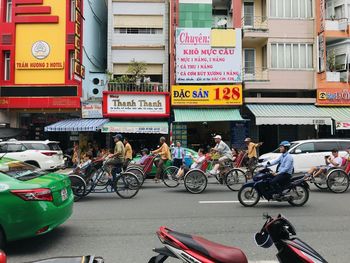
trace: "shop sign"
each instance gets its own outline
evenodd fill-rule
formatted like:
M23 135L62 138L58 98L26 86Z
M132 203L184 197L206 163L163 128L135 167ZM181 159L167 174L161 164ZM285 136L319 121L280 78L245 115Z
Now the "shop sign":
M189 86L175 85L177 86L172 86L171 99L172 106L225 106L242 105L242 85L221 85L199 86L201 85L193 86Z
M336 129L339 130L350 130L350 121L348 122L336 122Z
M75 40L74 61L74 78L77 80L81 81L81 78L85 79L85 68L82 64L82 54L81 50L82 42L81 44L82 27L83 17L81 12L82 2L81 0L76 0L75 3L75 11L76 9L75 16Z
M127 92L104 92L103 97L103 115L106 117L148 117L168 117L170 109L169 104L169 93L149 93Z
M103 118L102 109L102 102L82 102L82 118Z
M102 132L107 133L136 133L141 134L139 133L146 134L168 134L168 128L167 126L161 127L119 127L113 126L111 127L102 127Z
M350 91L349 89L337 88L321 88L317 90L317 104L320 105L325 105L330 106L334 105L339 106L350 106Z
M235 47L229 48L213 48L211 45L211 28L176 28L176 83L235 83L242 82L241 74L242 62L241 33L241 29L235 29L234 34L236 39L235 43Z
M67 108L81 108L80 101L80 97L52 97L48 98L34 97L8 97L0 99L0 108L18 108L22 109L25 108L35 109L40 108L44 109L49 108L53 109L62 108L62 109Z
M320 25L319 32L323 32L325 29L325 0L319 0L320 5L319 8L320 8L319 23Z
M325 60L326 56L325 49L325 42L324 33L322 33L317 37L317 41L318 47L317 52L318 62L317 60L318 68L318 72L322 72L325 71Z

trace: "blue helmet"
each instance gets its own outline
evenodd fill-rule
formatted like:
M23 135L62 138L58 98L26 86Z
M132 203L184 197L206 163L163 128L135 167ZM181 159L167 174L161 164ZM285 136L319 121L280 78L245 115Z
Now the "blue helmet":
M290 147L291 145L289 141L282 141L279 146Z

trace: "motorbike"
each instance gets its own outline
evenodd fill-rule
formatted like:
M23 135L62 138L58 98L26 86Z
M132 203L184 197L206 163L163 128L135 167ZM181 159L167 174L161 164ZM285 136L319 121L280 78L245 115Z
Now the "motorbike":
M182 233L174 231L162 225L157 233L160 240L165 246L161 248L155 248L153 251L159 254L150 259L148 263L163 263L169 258L175 258L185 263L248 263L248 260L244 252L240 248L226 246L212 242L201 237ZM266 220L262 228L254 237L255 242L259 247L268 248L274 244L278 251L276 257L280 263L328 263L325 259L306 243L296 237L296 232L294 226L284 216L279 215L275 218L268 215L263 215Z
M255 206L259 201L261 197L269 201L277 201L281 202L286 201L293 206L302 206L308 201L309 197L309 185L305 180L304 176L299 176L293 177L287 185L281 186L280 191L276 190L270 183L273 178L272 172L269 168L264 168L257 173L253 178L253 180L248 182L242 186L238 193L238 197L239 201L243 206L250 207Z
M58 257L45 259L34 261L26 262L29 263L104 263L104 259L101 257L97 257L90 255L86 256L82 256L64 257ZM5 263L7 262L7 258L5 253L4 252L0 250L0 263Z

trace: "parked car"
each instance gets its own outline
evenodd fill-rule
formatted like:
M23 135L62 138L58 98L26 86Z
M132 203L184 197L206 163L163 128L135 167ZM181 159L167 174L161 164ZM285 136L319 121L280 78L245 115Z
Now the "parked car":
M309 140L303 140L295 141L291 142L291 146L288 153L292 154L294 161L294 173L307 172L311 167L325 164L325 157L331 155L331 150L335 148L339 150L340 156L345 156L346 154L345 150L350 147L350 139L313 139ZM259 163L265 163L272 160L277 158L280 154L278 148L275 151L261 155L259 158ZM272 167L273 171L276 167Z
M5 246L6 242L17 240L44 234L50 231L67 220L72 214L74 197L71 190L69 178L66 176L41 170L36 167L26 163L0 156L0 249Z
M57 169L63 168L65 166L65 162L63 157L63 153L59 145L59 142L46 140L44 141L20 141L13 139L7 140L9 141L0 142L0 156L6 154L6 157L17 160L22 161L35 166L44 170Z

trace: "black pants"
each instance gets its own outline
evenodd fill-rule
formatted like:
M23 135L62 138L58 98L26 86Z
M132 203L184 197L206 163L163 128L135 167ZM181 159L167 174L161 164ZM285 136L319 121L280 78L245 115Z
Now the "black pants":
M173 166L175 166L179 168L181 167L183 163L182 159L180 159L174 158L173 161Z
M277 191L280 193L281 193L284 186L288 185L291 179L291 175L287 173L283 173L274 177L270 182L271 187L272 187Z

